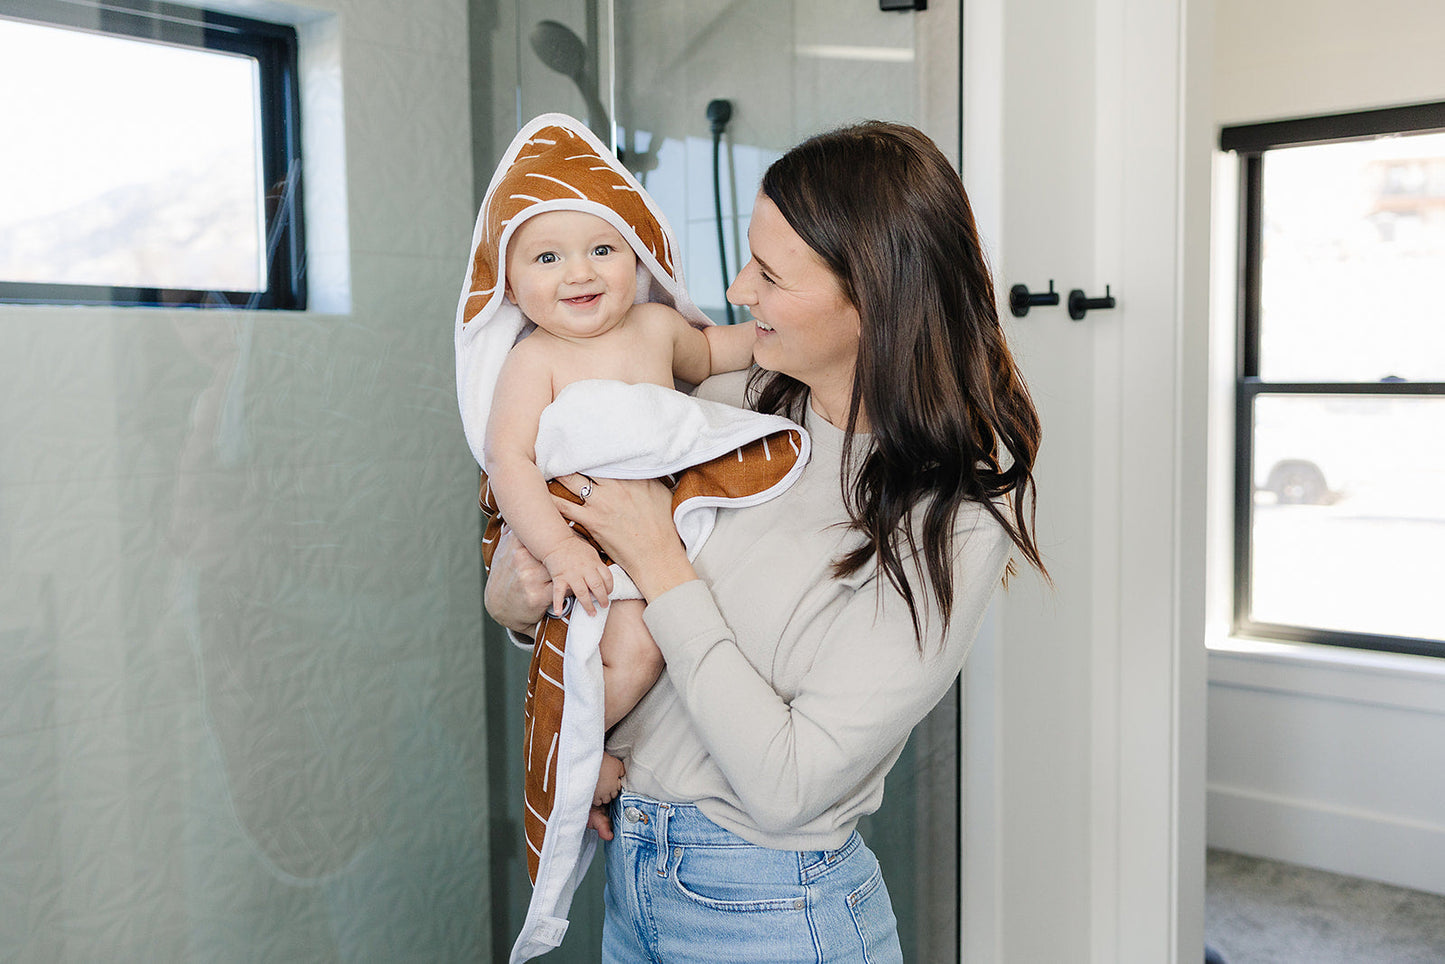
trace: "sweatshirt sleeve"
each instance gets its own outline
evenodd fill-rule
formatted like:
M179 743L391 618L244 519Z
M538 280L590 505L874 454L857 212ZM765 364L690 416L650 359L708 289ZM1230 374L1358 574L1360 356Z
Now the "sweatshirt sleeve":
M984 512L976 512L971 528L957 532L953 615L945 637L933 613L920 652L906 603L885 578L873 577L851 587L845 578L835 601L800 631L814 656L795 693L784 699L747 659L706 584L697 579L662 594L648 605L644 618L666 660L668 676L704 745L759 828L778 835L795 831L837 803L887 759L946 692L961 669L1008 558L1010 544L1001 527Z

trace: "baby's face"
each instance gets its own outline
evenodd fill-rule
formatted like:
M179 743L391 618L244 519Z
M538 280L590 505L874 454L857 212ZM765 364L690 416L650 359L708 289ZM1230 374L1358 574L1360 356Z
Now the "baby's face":
M572 339L593 337L613 329L635 302L637 255L617 230L601 217L579 211L553 211L533 216L521 225L511 239L506 263L506 293L528 319L550 333Z

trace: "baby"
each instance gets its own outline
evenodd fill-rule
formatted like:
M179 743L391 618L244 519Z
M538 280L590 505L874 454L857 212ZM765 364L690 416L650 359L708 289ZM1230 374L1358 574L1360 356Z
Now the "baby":
M508 351L496 384L485 437L485 462L491 490L502 516L551 574L554 612L563 612L569 594L591 615L606 605L613 578L594 548L573 531L555 507L535 458L535 445L541 413L564 387L579 380L600 379L673 387L676 379L695 384L712 374L746 368L751 363L755 329L753 325L693 327L676 310L659 303L634 304L637 291L637 257L632 247L607 220L583 211L555 210L533 215L515 230L506 255L505 294L537 328ZM636 640L604 629L599 645L604 681L604 726L609 729L627 714L655 682L664 667L661 655L648 639ZM605 753L593 806L605 805L621 791L622 762ZM642 605L634 599L617 605Z

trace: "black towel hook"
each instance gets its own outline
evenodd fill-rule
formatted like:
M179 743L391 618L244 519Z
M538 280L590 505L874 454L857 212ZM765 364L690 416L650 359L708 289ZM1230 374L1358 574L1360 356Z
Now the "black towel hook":
M1054 281L1050 279L1048 293L1031 293L1025 284L1015 284L1010 290L1009 301L1011 313L1017 317L1025 317L1032 306L1052 306L1060 304L1060 295L1054 291Z
M1076 321L1083 319L1088 310L1112 309L1116 307L1116 299L1111 295L1110 286L1106 284L1106 295L1099 298L1088 298L1082 289L1075 289L1071 290L1068 301L1068 311L1071 318Z

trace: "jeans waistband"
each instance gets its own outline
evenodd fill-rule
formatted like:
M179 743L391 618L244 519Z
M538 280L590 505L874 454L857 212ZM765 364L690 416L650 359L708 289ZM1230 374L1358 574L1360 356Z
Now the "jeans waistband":
M624 792L617 797L613 805L614 830L636 838L651 841L663 846L671 844L689 846L735 846L746 847L754 845L713 822L696 805L662 802L636 793Z
M670 850L677 847L750 848L775 854L778 858L796 861L801 883L805 883L826 872L864 844L856 831L840 848L829 851L778 851L756 845L713 822L696 805L662 802L631 792L624 792L613 801L611 814L615 834L654 844L658 847L659 874Z

